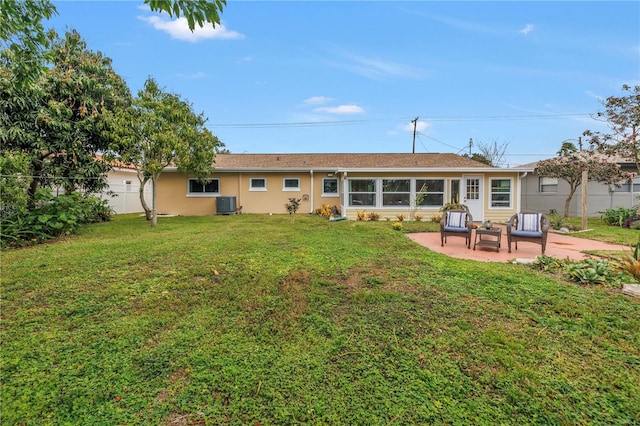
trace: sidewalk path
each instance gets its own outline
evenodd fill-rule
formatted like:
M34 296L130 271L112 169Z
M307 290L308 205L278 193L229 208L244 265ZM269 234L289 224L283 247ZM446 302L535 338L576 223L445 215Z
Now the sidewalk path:
M509 262L515 259L533 259L541 254L541 246L535 243L519 242L517 251L512 242L512 252L508 253L506 230L502 227L501 247L498 253L495 248L485 247L477 247L473 251L473 239L475 239L475 230L472 235L471 249L467 249L463 238L457 237L449 237L447 242L442 248L439 232L412 233L406 234L409 238L433 251L439 252L455 258L466 259L481 261ZM582 252L586 250L630 250L630 247L619 244L613 244L575 237L564 234L549 232L545 254L561 259L580 260L593 257Z

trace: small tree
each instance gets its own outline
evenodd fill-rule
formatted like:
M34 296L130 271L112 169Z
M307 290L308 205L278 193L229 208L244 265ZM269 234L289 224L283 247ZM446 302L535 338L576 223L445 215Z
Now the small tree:
M637 85L633 87L625 84L621 88L627 94L619 97L611 96L604 101L605 111L597 113L597 118L606 119L611 130L611 134L587 131L584 134L597 149L605 154L618 156L634 161L639 175L640 173L640 87ZM640 203L637 211L640 215Z
M509 142L503 143L498 143L498 141L493 141L493 143L485 143L479 142L477 145L479 151L482 157L488 160L488 164L492 166L497 167L506 162L504 161L507 148L508 148Z
M537 175L541 176L552 177L564 180L569 184L569 193L565 201L564 213L564 217L568 217L569 205L571 200L582 181L582 173L585 169L588 173L589 180L607 184L614 184L618 185L622 182L627 181L634 176L621 170L618 164L609 162L607 158L592 151L581 151L579 152L564 143L562 148L558 153L558 157L539 162L534 171Z
M295 219L294 215L298 210L300 206L300 203L301 199L292 198L288 198L289 201L285 206L286 209L291 216L291 222L294 223Z
M427 186L425 182L416 194L413 200L413 201L410 212L410 220L415 220L417 211L422 204L426 195L427 191Z
M155 227L157 223L156 188L158 179L167 166L173 165L180 171L189 172L202 180L212 172L216 149L222 143L204 127L206 120L202 114L196 115L192 110L191 105L181 99L178 95L165 92L153 78L148 78L134 102L133 108L121 116L121 141L124 146L120 160L135 165L140 182L140 199L148 219L152 221L151 226ZM144 187L149 180L152 184L152 208L148 207L144 199Z

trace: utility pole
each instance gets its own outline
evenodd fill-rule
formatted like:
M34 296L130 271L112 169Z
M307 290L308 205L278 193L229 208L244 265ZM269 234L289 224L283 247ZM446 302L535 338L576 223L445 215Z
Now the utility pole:
M412 153L416 154L415 153L415 144L416 136L417 122L419 117L416 117L415 119L411 121L414 125L413 134L413 144Z
M471 150L472 152L473 141L471 137L469 140L469 157L473 156L472 155L472 153Z

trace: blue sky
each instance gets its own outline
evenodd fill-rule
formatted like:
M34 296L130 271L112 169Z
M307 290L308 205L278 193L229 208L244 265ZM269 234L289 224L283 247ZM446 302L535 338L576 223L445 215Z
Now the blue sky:
M507 144L507 166L515 166L554 156L564 140L577 139L584 130L606 130L606 126L590 117L602 109L602 98L621 95L622 84L640 85L640 2L546 1L515 2L337 1L253 1L229 0L220 27L189 32L185 21L150 12L140 1L53 1L60 13L47 23L61 33L67 29L77 29L90 48L112 58L115 70L124 78L135 95L149 75L167 90L178 94L209 119L207 125L233 153L382 152L412 152L414 119L418 117L415 151L467 153L470 138L476 144Z

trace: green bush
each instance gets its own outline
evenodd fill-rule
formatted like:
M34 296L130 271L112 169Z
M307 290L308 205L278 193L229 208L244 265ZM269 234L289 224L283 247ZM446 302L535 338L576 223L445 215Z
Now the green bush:
M603 212L599 212L603 221L609 225L618 226L622 226L624 222L628 219L632 217L636 214L637 210L633 208L622 207L615 209L607 209Z
M95 196L86 197L79 193L74 193L55 196L48 190L40 190L37 195L36 208L25 212L20 212L0 218L0 246L4 248L12 246L22 246L35 243L40 243L63 235L67 235L76 232L79 226L84 223L100 222L110 220L112 211L108 205L107 201Z
M616 274L609 262L603 260L591 259L586 259L581 261L571 263L567 265L567 271L570 279L581 284L590 284L609 285L617 282Z

